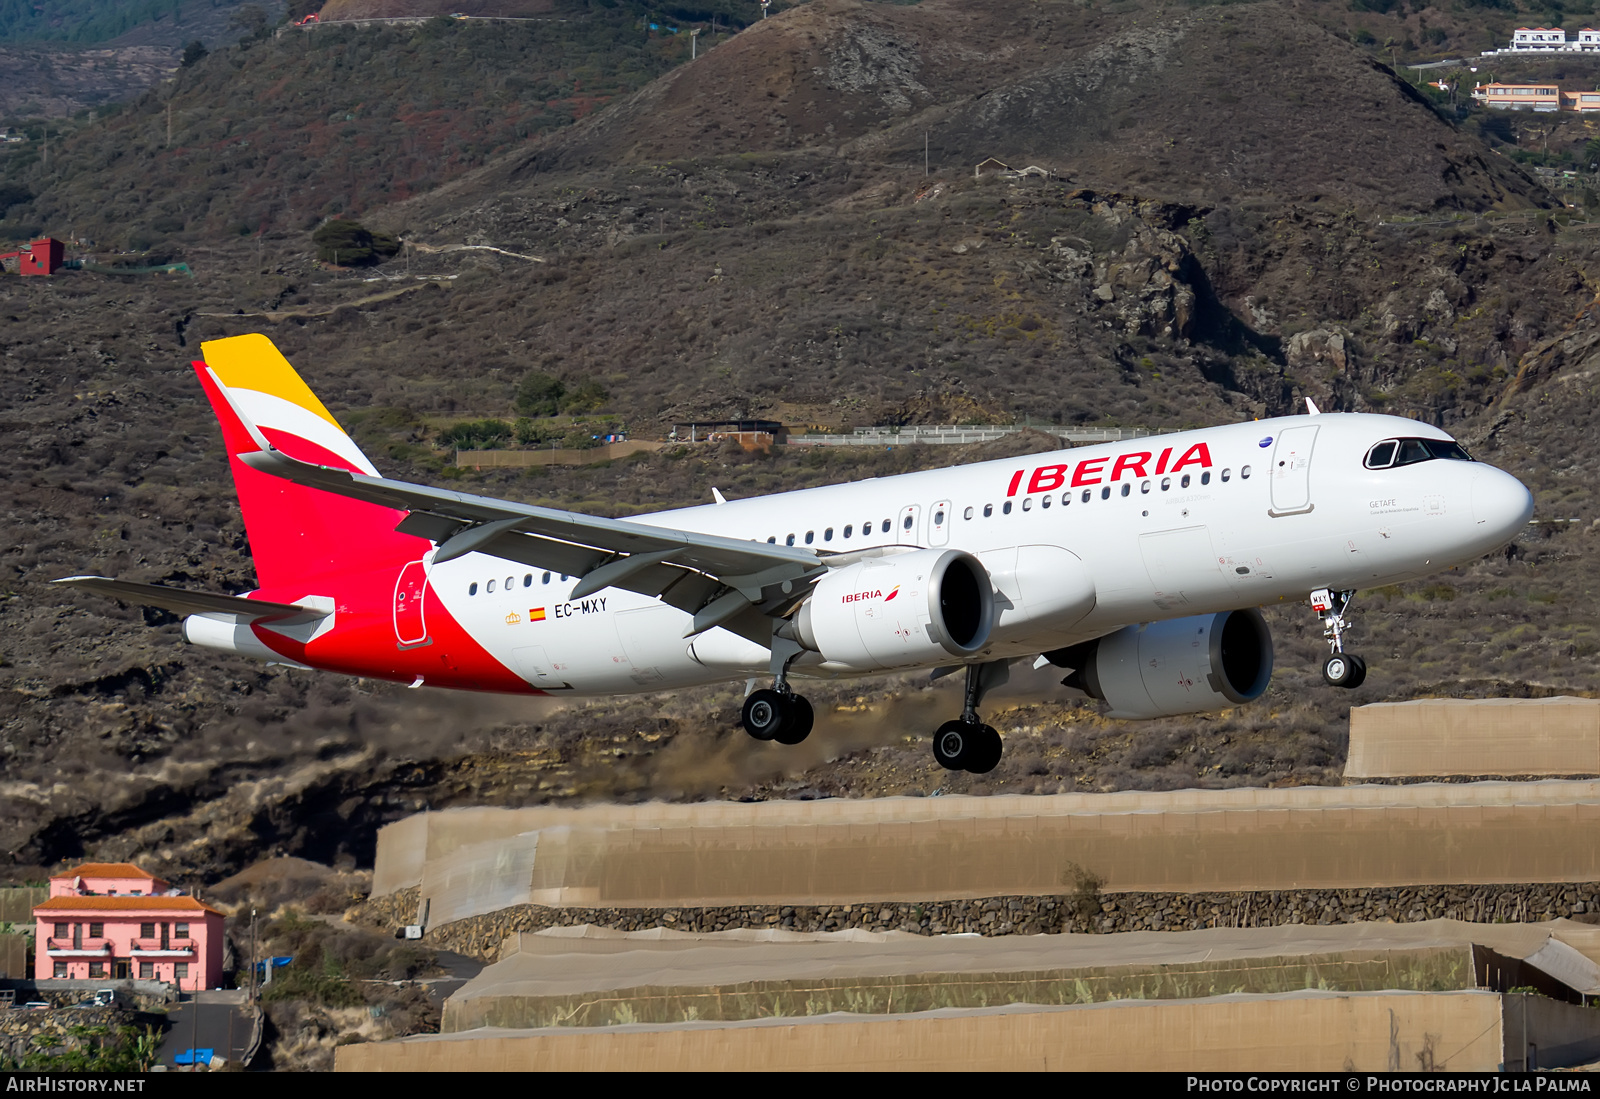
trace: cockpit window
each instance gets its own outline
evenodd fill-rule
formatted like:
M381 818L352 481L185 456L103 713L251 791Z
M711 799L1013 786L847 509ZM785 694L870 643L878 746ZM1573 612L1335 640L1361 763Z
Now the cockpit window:
M1467 461L1473 460L1463 447L1451 440L1410 438L1383 441L1373 445L1363 462L1368 469L1380 469L1396 467L1436 459Z
M1367 456L1365 462L1366 467L1374 469L1386 468L1392 465L1394 457L1398 444L1397 440L1388 440L1379 443L1372 447Z

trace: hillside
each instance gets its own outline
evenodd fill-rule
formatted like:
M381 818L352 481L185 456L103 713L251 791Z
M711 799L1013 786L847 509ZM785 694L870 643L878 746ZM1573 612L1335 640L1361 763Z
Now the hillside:
M37 143L0 151L0 172L37 193L35 202L12 208L0 234L22 239L47 228L97 240L101 249L230 238L245 233L303 233L331 214L359 211L423 191L645 83L674 63L677 43L617 39L632 20L627 11L601 12L575 22L458 23L360 28L327 26L209 55L161 92L146 93L116 116L65 136L46 166Z
M54 139L48 167L33 149L0 153L5 181L30 190L3 222L12 235L47 227L189 260L194 280L65 273L50 280L0 278L0 385L15 455L0 498L13 527L0 603L0 847L19 863L125 855L213 880L269 852L362 861L378 824L426 806L627 798L852 796L1337 781L1348 705L1410 695L1590 692L1599 641L1592 374L1600 364L1600 241L1470 124L1455 128L1364 53L1303 17L1326 6L1118 4L1115 11L999 0L898 5L819 0L756 24L684 66L678 40L627 38L635 16L596 7L587 21L320 29L213 54L172 85L173 147L165 146L167 91ZM951 683L909 677L819 688L819 734L787 756L734 730L736 687L561 706L458 697L260 667L183 646L165 616L64 595L47 580L88 571L232 592L252 587L251 565L212 420L185 365L203 339L268 331L387 474L613 515L867 476L1046 447L1035 433L984 449L758 454L702 446L576 469L476 473L448 468L441 430L459 419L514 418L513 393L531 368L607 391L602 407L648 437L679 417L748 413L822 425L1022 419L1160 428L1294 411L1307 394L1328 409L1392 409L1442 424L1535 487L1541 516L1583 521L1529 528L1513 553L1357 601L1356 645L1374 673L1353 696L1320 687L1315 619L1301 606L1270 610L1280 669L1265 701L1229 714L1134 725L1059 700L1048 677L1027 677L992 708L1013 752L990 776L946 776L928 758L926 735L954 706ZM414 246L373 269L335 270L315 262L308 231L332 212L353 212ZM988 155L1054 170L1051 181L972 174Z

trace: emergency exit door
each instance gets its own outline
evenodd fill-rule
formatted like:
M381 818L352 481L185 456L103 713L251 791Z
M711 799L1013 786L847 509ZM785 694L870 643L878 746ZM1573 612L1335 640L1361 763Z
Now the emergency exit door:
M417 560L405 565L398 576L394 593L393 621L398 646L402 648L414 647L425 643L427 639L424 604L427 582L422 560Z

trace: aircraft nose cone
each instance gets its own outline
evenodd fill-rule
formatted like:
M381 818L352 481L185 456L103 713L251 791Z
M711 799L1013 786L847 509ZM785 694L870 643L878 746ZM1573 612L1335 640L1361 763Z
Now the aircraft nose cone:
M1493 533L1500 541L1508 540L1516 535L1533 515L1534 505L1532 494L1522 483L1509 474L1495 468L1485 468L1477 472L1472 485L1471 498L1474 521L1486 535Z

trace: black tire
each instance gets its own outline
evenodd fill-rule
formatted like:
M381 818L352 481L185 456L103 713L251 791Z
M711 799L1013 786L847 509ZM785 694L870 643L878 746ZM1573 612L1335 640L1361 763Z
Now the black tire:
M803 742L813 729L814 713L812 705L801 695L789 695L786 700L790 708L789 719L773 738L780 744L789 745L796 745Z
M986 725L980 725L976 729L964 769L973 774L984 774L993 770L1001 760L1003 753L1003 741L995 729Z
M785 729L793 709L786 697L778 692L770 689L763 689L752 692L746 699L742 711L742 721L745 731L753 738L760 741L770 741L777 738Z
M976 731L982 727L969 725L961 721L950 721L941 725L935 734L933 742L933 753L936 760L941 766L949 770L965 770L970 757Z
M1349 682L1345 685L1347 689L1354 689L1360 687L1366 679L1368 669L1365 660L1357 655L1350 657L1353 668L1352 674Z
M1352 658L1344 653L1335 652L1325 661L1322 671L1322 675L1326 683L1332 686L1344 688L1349 686L1355 670L1355 665Z

